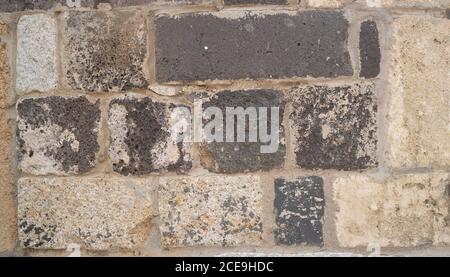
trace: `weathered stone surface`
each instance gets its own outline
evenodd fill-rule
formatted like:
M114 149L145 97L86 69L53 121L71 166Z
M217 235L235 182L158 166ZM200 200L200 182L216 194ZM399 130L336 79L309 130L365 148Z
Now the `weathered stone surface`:
M0 136L1 134L0 143L0 253L12 251L15 246L17 239L16 225L15 222L17 221L16 204L14 197L15 190L14 181L12 174L11 159L12 155L11 151L12 131L12 125L5 111L0 108Z
M17 34L16 89L23 92L37 90L42 92L55 89L57 84L56 69L56 26L55 19L49 15L41 14L35 14L31 15L25 15L20 18L17 28Z
M448 9L446 9L446 15L447 19L450 19L450 8Z
M429 8L436 7L440 8L444 8L448 7L449 3L448 0L393 0L366 0L367 5L370 7L396 7Z
M369 78L373 78L379 75L380 69L381 54L380 50L379 37L377 25L375 21L368 20L361 23L360 36L359 40L360 56L361 69L360 73L360 77Z
M337 238L342 247L353 247L370 245L384 247L388 246L401 247L417 246L434 243L435 244L450 243L449 212L449 196L448 198L450 180L448 174L437 173L428 175L427 174L405 175L388 179L381 183L364 175L353 174L347 177L338 178L333 184L334 192L334 197L339 209L336 218Z
M277 227L275 231L275 237L277 244L284 244L291 245L295 244L318 245L323 245L323 233L322 229L323 223L325 201L323 187L323 179L316 176L311 176L290 181L280 178L275 180L275 198L274 205L276 213L276 221Z
M287 4L287 0L224 0L224 4L226 5L230 5L249 4L272 4L274 5Z
M66 83L73 88L91 91L117 91L128 90L132 88L144 88L148 85L144 72L143 67L146 56L146 47L147 35L146 20L143 13L130 11L110 12L101 11L75 12L64 13L63 41L64 45L64 71Z
M99 149L98 138L100 116L99 101L92 103L85 97L66 97L52 96L41 98L30 98L22 100L17 104L17 152L19 164L19 169L27 173L38 175L53 174L64 175L88 172L96 164L96 154Z
M112 248L132 248L138 246L148 238L151 221L152 213L151 188L150 182L126 179L78 178L21 178L18 183L18 227L21 246L28 248L39 248L64 249L71 243L79 244L84 248L96 250L106 250Z
M351 85L341 86L311 86L295 88L291 92L292 111L289 119L295 145L296 164L304 168L313 169L319 168L326 169L352 170L369 168L377 165L376 153L377 143L376 116L377 110L377 104L375 96L375 86L371 83L356 83Z
M200 177L172 178L165 178L161 180L159 196L159 202L161 242L164 247L195 246L210 246L217 245L225 246L258 245L262 239L262 209L261 204L262 196L259 177L253 176L202 176Z
M320 8L339 8L350 2L352 2L348 0L307 0L307 4L309 7Z
M389 109L387 117L389 145L387 151L387 160L390 167L415 167L446 166L450 165L450 89L449 67L450 61L450 21L446 19L440 19L429 17L415 17L411 16L398 19L393 23L393 36L396 38L390 54L389 81Z
M200 144L201 164L210 171L224 173L251 172L282 167L284 163L286 148L284 140L284 130L282 126L285 102L281 93L271 90L243 90L241 91L221 91L208 98L203 98L203 110L213 107L221 109L223 118L222 122L223 134L221 142L213 141L205 142ZM238 123L237 119L233 121L235 135L232 143L226 140L228 134L226 122L227 108L243 107L243 111L250 107L254 107L257 114L258 118L245 123L245 142L237 142ZM250 141L249 134L250 130L264 133L265 134L270 133L272 123L276 127L277 125L278 134L278 138L273 137L274 142L262 141L260 134L255 142ZM262 118L260 108L263 108L267 115L267 132L258 127L259 120ZM264 154L262 146L267 146L273 145L273 150L267 150ZM274 119L277 113L270 110L274 107L278 107L278 122ZM214 120L214 118L204 118L205 127L208 122Z
M1 36L6 34L7 30L7 25L1 22L0 23L0 109L6 107L9 88L9 72L7 56L6 50L6 44L2 41Z
M189 81L213 79L242 79L304 77L308 76L317 77L325 77L348 76L354 74L346 44L348 23L341 11L330 11L308 11L287 13L267 12L266 14L231 11L224 11L216 13L202 13L171 16L159 16L156 20L156 77L159 82L178 81Z
M191 124L190 115L190 110L187 106L155 101L147 97L144 98L132 95L128 95L114 99L110 102L109 109L109 123L111 142L109 153L115 171L123 175L142 175L157 172L173 171L184 172L188 171L192 166L190 153L191 145L187 139L179 140L172 134L185 134L186 130L182 128Z

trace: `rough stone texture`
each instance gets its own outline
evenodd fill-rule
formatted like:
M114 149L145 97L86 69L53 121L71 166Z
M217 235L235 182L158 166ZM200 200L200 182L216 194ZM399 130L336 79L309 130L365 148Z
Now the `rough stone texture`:
M31 15L25 15L20 18L17 28L17 40L16 89L19 91L29 92L27 91L37 90L42 92L55 89L57 84L56 69L56 26L55 19L48 15L42 14L35 14Z
M318 245L323 245L323 231L322 231L324 211L325 200L323 188L323 179L316 176L311 176L291 181L283 179L275 179L275 198L274 205L276 213L276 222L277 228L275 231L275 239L278 244L284 244L291 245L295 244Z
M275 168L279 168L283 165L286 152L286 148L284 140L284 130L282 126L285 102L281 93L271 90L243 90L241 91L223 91L219 92L208 99L203 99L203 109L210 107L214 107L218 108L222 111L223 119L223 142L206 142L200 144L201 164L210 171L222 173L252 172L261 170L265 171ZM226 107L242 107L245 109L249 107L268 107L267 112L267 125L269 130L272 123L270 107L279 107L279 138L277 150L273 153L261 153L261 146L271 144L262 142L259 137L257 142L250 142L248 133L251 127L246 122L246 138L245 142L226 142ZM209 122L210 118L205 118L204 123ZM234 120L234 126L237 126L237 120ZM261 118L260 112L257 119ZM255 126L259 121L254 123Z
M37 175L53 174L62 175L84 173L90 170L96 163L96 154L99 150L98 138L100 116L99 101L92 103L85 97L66 97L52 96L41 98L30 98L22 100L17 104L17 152L20 169L24 172Z
M64 71L66 83L73 88L89 91L120 91L135 88L146 88L147 82L143 69L146 56L146 47L147 35L146 20L144 14L140 12L126 11L116 12L91 11L87 12L67 12L64 16L63 38L64 48Z
M6 44L2 41L1 36L6 34L7 32L7 25L1 22L0 23L0 109L5 108L7 104L8 95L9 87L9 72L7 54L7 48Z
M17 237L16 226L15 222L17 221L16 214L16 203L14 197L15 190L14 179L12 173L11 161L12 153L11 154L12 128L11 123L7 116L6 112L0 108L0 132L1 136L0 143L0 253L12 251L16 244Z
M361 23L360 36L359 44L360 52L360 58L361 66L360 77L368 78L372 78L377 77L380 71L381 51L380 53L379 37L377 25L374 21L369 20Z
M377 104L375 96L375 86L371 83L356 83L351 85L339 86L311 86L295 88L291 92L292 111L289 118L295 146L296 164L304 168L311 169L328 169L351 170L371 168L377 165L376 153L377 143L377 133L376 122Z
M159 16L156 20L156 77L159 82L178 81L189 81L213 79L242 79L304 77L308 76L321 77L351 76L353 72L346 44L348 23L341 11L306 11L295 13L279 13L273 11L266 14L230 11L224 11L217 13L189 14L173 16Z
M109 153L115 171L123 175L142 175L157 172L173 171L184 172L188 171L192 167L190 151L191 145L188 139L179 140L173 134L186 134L186 129L181 129L191 124L190 119L190 109L186 106L159 102L147 97L141 98L131 95L113 99L110 103L109 108L109 123L111 142ZM186 113L182 113L183 109Z
M348 0L307 0L307 3L309 7L322 8L339 8L350 2L352 2Z
M448 174L435 173L429 175L425 174L405 175L388 179L383 182L378 182L364 175L353 174L347 177L338 178L333 184L334 192L334 197L339 209L336 218L337 239L342 247L353 247L370 245L384 247L388 246L399 247L408 247L424 245L433 243L438 244L450 243L449 198L450 180Z
M216 245L227 246L258 245L262 239L262 209L261 204L262 196L259 177L254 176L204 176L200 177L172 178L161 179L159 199L159 209L161 221L160 229L161 235L161 242L164 247L195 246L212 246Z
M393 24L393 34L396 39L392 48L389 72L389 111L387 117L389 146L387 150L387 159L390 167L415 167L446 166L450 165L450 80L449 76L450 52L450 21L446 19L440 19L428 17L411 17L407 16L396 20Z
M388 7L386 8L393 7L398 7L421 8L431 8L435 7L440 8L444 8L448 7L450 1L446 0L366 0L367 5L370 7Z
M106 250L112 248L132 248L138 246L147 239L151 225L152 207L150 184L146 181L94 178L21 178L18 183L18 210L19 218L18 225L20 244L25 248L64 249L71 243L79 244L84 248L96 250Z
M446 10L446 15L447 19L450 19L450 8Z
M276 5L287 4L287 0L224 0L224 4L226 5L230 5L249 4L271 4Z

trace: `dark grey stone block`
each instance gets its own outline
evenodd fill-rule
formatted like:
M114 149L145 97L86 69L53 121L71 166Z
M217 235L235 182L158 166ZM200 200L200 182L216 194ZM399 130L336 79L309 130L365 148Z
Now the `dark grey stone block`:
M190 81L214 79L245 79L303 77L309 76L316 77L326 77L351 76L353 72L347 47L347 35L348 23L341 11L304 11L293 15L285 14L254 14L248 13L240 18L223 18L227 14L191 14L172 16L161 16L156 19L156 77L159 82L180 81Z
M379 35L378 30L376 22L368 20L369 21L363 21L361 25L359 46L360 50L360 58L361 66L360 77L369 78L373 78L379 75L380 70L381 52L380 54Z
M224 4L227 5L249 4L270 4L274 5L279 4L279 5L283 4L287 4L287 0L224 0Z
M290 181L280 178L275 180L275 198L274 205L276 213L276 224L275 237L277 244L292 245L298 244L315 245L323 245L323 222L325 202L323 187L323 179L316 176L311 176Z
M285 103L283 97L279 92L271 90L243 90L241 91L222 91L214 95L210 98L203 99L203 109L210 107L217 107L222 111L223 117L224 142L209 142L200 144L201 164L210 171L222 173L230 173L263 171L283 167L286 150L284 139L284 130L282 124ZM279 107L279 137L278 146L275 153L261 153L261 146L270 144L268 143L263 143L258 136L257 142L250 142L249 137L249 125L246 121L246 138L245 142L237 142L236 135L234 142L225 142L226 130L226 107L241 107L245 109L249 107L268 107L267 128L270 130L272 122L270 107ZM210 121L205 119L204 124ZM236 124L237 120L235 120L235 129L237 129ZM258 118L261 118L259 112L258 110Z
M326 169L353 170L371 168L377 165L376 153L377 145L377 129L376 125L377 103L375 95L375 87L372 83L329 87L325 86L310 86L293 89L291 93L293 110L290 116L290 124L294 138L296 161L299 166L308 169Z

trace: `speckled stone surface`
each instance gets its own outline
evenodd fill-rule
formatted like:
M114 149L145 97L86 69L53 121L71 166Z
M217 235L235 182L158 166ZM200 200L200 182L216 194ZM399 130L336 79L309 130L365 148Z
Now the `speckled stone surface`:
M290 91L291 103L293 108L289 118L294 140L296 162L298 166L309 169L327 169L350 170L370 168L377 165L376 153L377 147L377 129L376 125L377 111L377 102L375 96L375 86L371 83L357 83L352 85L334 86L311 86L295 88Z
M161 242L164 247L200 246L230 246L259 245L262 240L262 196L259 177L253 176L202 176L200 177L168 178L161 179L159 190L159 209L161 221L160 229L161 235Z
M450 53L450 20L437 18L418 16L406 16L394 21L393 26L393 34L396 38L390 54L388 84L389 109L386 116L388 133L387 162L389 166L394 168L435 167L448 167L450 163L450 79L449 75Z
M274 204L276 216L276 222L275 239L278 244L293 245L298 244L323 246L323 228L325 201L323 186L323 181L322 177L312 176L291 180L287 180L279 178L275 180L275 197Z
M63 61L65 81L72 89L81 89L87 91L121 91L136 88L147 88L147 82L143 68L147 51L147 35L146 18L142 12L126 11L115 12L99 11L79 12L73 11L64 13L63 36Z
M445 173L436 173L432 174L411 174L392 177L382 181L377 181L370 177L360 174L354 174L336 179L333 184L334 196L338 209L336 216L336 230L339 243L342 247L353 247L370 245L384 247L410 247L433 244L438 245L450 243L449 212L449 186L450 182L449 175Z
M377 7L375 8L383 7L387 8L391 7L412 8L444 8L448 7L449 3L448 0L392 0L366 0L367 5L370 7Z
M27 92L35 90L43 92L55 89L57 85L56 68L56 23L54 18L49 15L43 14L34 14L30 15L25 15L21 16L17 26L17 46L16 69L16 89L20 92Z
M202 98L202 107L204 111L210 107L219 108L222 112L222 126L223 130L222 143L217 141L200 143L199 146L202 166L213 172L224 173L234 173L245 172L266 171L275 168L279 168L283 166L286 152L283 123L285 102L282 93L274 90L242 90L240 91L221 91L209 97ZM235 142L237 137L231 142L226 142L227 132L226 118L227 112L227 108L235 108L242 106L243 110L249 108L255 108L258 117L256 121L252 121L252 126L246 120L245 138L245 142ZM261 130L257 124L262 117L259 108L263 108L267 115L267 132L262 132L265 134L270 133L272 124L276 124L275 126L278 131L278 136L273 138L274 142L263 142L260 135L255 142L250 142L249 137L249 133L250 129L255 130L260 134ZM269 146L271 143L274 147L275 152L262 153L262 146ZM271 118L275 118L276 114L272 114L271 108L278 107L278 124ZM205 125L214 119L204 116L203 121ZM238 124L236 119L234 122L235 130L238 130Z
M124 175L142 175L157 172L175 171L180 172L186 172L192 167L191 156L191 144L187 136L181 140L176 140L173 134L183 134L188 131L183 127L190 125L190 110L187 106L155 101L148 97L141 97L131 94L122 97L114 98L109 105L109 116L108 123L110 131L111 142L109 152L114 171Z
M17 105L17 154L20 171L36 175L54 174L61 175L84 173L90 170L96 163L96 155L99 150L98 138L100 116L99 101L91 102L86 97L67 97L52 96L48 97L22 99Z
M24 247L29 248L52 249L64 249L71 243L79 244L83 248L95 250L103 250L123 248L130 249L138 246L146 240L150 231L152 212L151 190L152 184L148 181L140 181L127 179L89 178L21 178L18 183L18 227L20 243Z
M9 71L7 52L7 45L3 41L1 37L6 35L8 30L7 25L0 21L0 109L5 108L7 104L8 95L10 82L9 77L10 69Z

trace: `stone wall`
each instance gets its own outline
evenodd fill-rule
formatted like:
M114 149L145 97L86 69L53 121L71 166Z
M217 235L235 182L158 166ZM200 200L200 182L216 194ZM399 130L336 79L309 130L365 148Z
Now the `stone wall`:
M68 255L67 248L80 247L82 255L101 256L246 255L368 255L368 250L390 255L450 255L450 1L444 0L111 0L26 0L18 1L0 0L0 254L10 256ZM260 151L267 141L237 141L233 142L173 140L173 128L182 118L189 128L177 130L177 134L191 134L200 123L190 116L200 112L197 102L224 112L230 107L256 108L277 107L279 114L275 129L279 135L275 152ZM239 130L239 126L227 124L226 129ZM178 111L187 111L185 115L173 117ZM273 114L268 119L268 128L274 121Z

